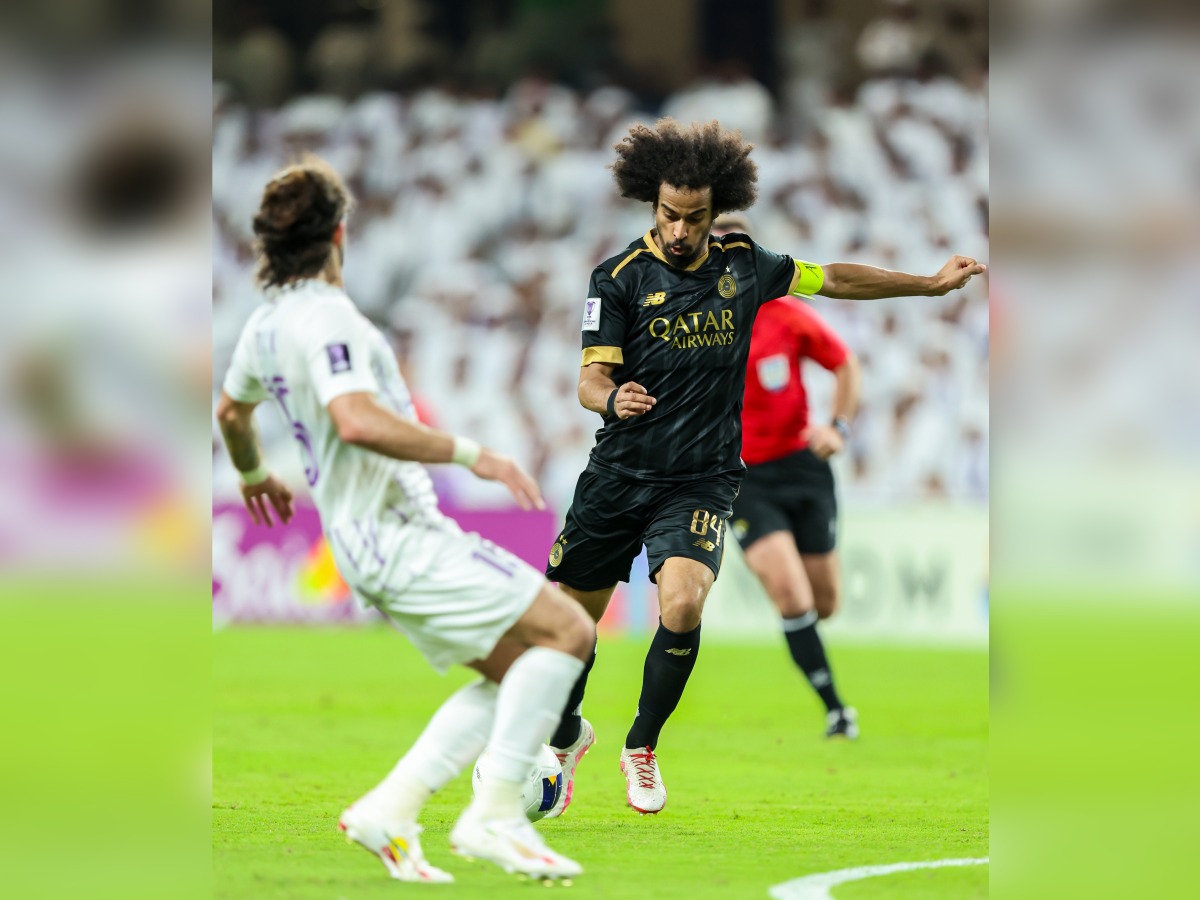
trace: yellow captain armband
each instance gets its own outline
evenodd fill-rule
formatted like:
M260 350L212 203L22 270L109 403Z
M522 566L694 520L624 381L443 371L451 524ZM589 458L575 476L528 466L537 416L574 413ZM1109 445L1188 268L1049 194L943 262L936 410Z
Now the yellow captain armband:
M816 294L821 290L824 282L824 275L823 268L819 265L799 260L794 260L797 274L795 288L789 293L806 296Z

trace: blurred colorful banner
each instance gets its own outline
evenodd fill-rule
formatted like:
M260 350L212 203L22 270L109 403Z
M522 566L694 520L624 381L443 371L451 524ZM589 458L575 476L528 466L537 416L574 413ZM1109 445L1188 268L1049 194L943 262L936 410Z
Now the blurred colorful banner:
M318 514L311 505L298 504L296 518L285 527L255 526L241 504L219 503L213 507L213 623L254 622L332 623L376 620L376 612L359 610L337 570L324 538ZM442 511L457 521L465 531L473 531L503 546L541 571L558 529L558 518L548 511L494 510L460 510L443 503Z

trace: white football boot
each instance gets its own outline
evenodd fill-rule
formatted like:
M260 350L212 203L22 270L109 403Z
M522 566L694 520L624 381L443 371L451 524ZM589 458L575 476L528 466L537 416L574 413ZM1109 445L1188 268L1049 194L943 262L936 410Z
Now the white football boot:
M582 719L579 738L571 745L563 749L551 747L559 761L563 774L564 784L557 803L543 818L554 818L563 814L572 801L576 768L582 759L595 742L595 735L593 727L586 719Z
M468 807L450 832L451 851L466 858L479 858L493 863L508 872L544 879L572 878L582 873L582 867L574 861L551 850L526 818L484 820Z
M424 857L419 838L422 828L415 823L386 826L372 819L369 814L352 806L343 813L337 826L345 833L348 840L356 842L381 860L392 878L405 882L450 883L454 881L452 875L431 865Z
M656 755L650 747L639 750L623 749L620 758L620 767L625 776L627 785L627 802L634 809L644 814L656 814L664 808L667 794L659 770Z

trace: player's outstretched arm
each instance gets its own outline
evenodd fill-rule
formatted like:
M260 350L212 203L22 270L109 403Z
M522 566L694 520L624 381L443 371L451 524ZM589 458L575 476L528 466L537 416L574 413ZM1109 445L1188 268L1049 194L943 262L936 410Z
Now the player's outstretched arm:
M511 458L482 447L478 443L405 419L378 403L373 394L366 392L352 392L333 398L327 407L341 440L394 459L427 463L458 463L467 467L478 477L503 483L523 509L545 508L537 483Z
M222 390L217 409L217 419L226 447L242 481L241 490L246 507L254 523L273 527L270 509L274 509L282 524L289 522L293 515L292 494L285 484L272 475L262 458L261 447L253 416L257 404L235 401Z
M802 273L798 270L792 286L792 292L813 293L832 298L866 300L905 296L940 296L963 287L976 275L986 273L986 266L969 257L955 255L933 276L923 276L852 263L833 263L822 267L824 275L823 283L814 290L805 291L801 285Z
M578 397L582 406L590 410L606 416L615 415L621 419L643 415L651 410L657 402L642 385L629 381L617 387L612 377L615 367L608 363L593 362L588 365L581 367L578 386Z

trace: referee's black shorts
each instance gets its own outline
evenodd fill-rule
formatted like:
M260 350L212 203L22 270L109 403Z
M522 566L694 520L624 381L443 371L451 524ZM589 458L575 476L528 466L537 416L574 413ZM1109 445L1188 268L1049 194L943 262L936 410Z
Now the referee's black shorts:
M791 531L798 549L803 554L825 554L836 548L837 504L834 478L831 466L807 448L779 459L748 467L741 491L734 502L730 528L742 548L746 549L761 537L777 531Z
M585 470L581 475L563 529L550 550L546 578L581 591L599 590L629 579L632 565L644 544L647 551L650 579L656 582L657 573L667 558L679 556L703 562L718 576L724 550L725 528L738 487L736 478L714 477L686 484L657 484L627 481L602 473Z

